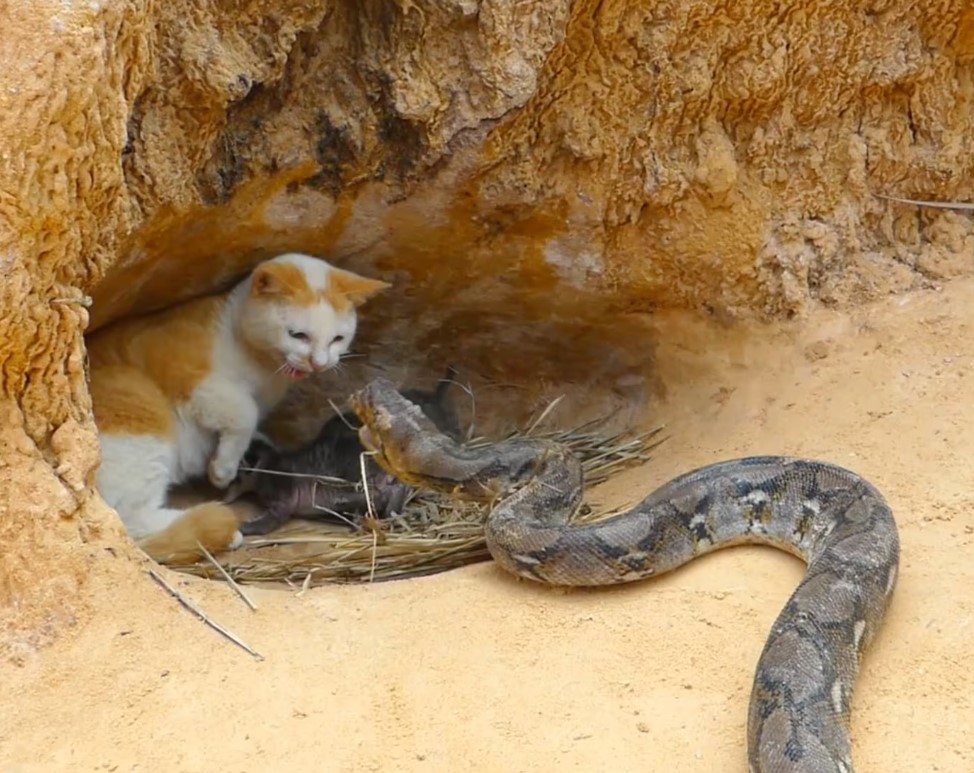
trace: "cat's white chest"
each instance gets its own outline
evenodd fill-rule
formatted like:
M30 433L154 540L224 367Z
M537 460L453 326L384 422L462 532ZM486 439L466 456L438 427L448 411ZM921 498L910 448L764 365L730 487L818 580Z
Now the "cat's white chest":
M226 338L219 341L215 350L214 373L219 375L228 383L234 384L236 388L250 396L257 404L260 418L264 418L284 397L290 384L286 378L276 373L269 373L245 354L234 339Z
M215 451L218 440L217 433L205 429L183 411L177 411L177 423L175 457L172 472L172 482L177 485L205 475L209 461Z

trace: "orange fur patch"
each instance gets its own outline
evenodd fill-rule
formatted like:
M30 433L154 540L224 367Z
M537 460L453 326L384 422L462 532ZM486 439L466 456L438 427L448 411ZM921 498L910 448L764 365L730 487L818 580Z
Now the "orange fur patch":
M231 508L218 502L199 504L187 510L183 515L164 530L138 541L139 547L155 561L165 564L191 563L204 556L197 543L202 544L210 553L219 553L228 549L235 533L239 527L238 519Z
M327 285L316 292L310 286L302 269L294 264L269 262L260 265L254 270L251 287L253 296L284 300L293 305L307 307L324 300L340 313L361 305L379 291L391 287L390 283L369 278L341 269L333 268L329 271Z
M260 265L254 270L252 280L252 293L259 297L272 297L285 298L288 302L298 306L311 306L317 302L317 294L310 288L305 275L301 268L293 264L268 262Z
M86 341L89 356L92 382L101 381L102 389L114 394L128 390L134 394L144 394L147 382L155 385L171 403L187 402L193 390L210 372L213 342L216 320L225 303L226 295L203 297L147 316L121 320L92 334ZM123 366L141 373L143 378L134 385L135 377L125 376L128 386L107 386L107 371L112 366ZM98 419L99 414L108 423L116 423L111 401L92 394L97 422L100 429L107 429ZM123 372L111 370L116 378Z
M173 416L170 404L166 396L156 384L138 369L124 365L111 365L91 368L90 388L95 422L100 432L146 434L162 437L171 436L173 429Z

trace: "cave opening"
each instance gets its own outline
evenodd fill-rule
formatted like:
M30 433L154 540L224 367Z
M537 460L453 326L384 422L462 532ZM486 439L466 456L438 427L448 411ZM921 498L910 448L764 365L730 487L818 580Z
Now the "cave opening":
M218 489L202 475L169 489L166 506L184 510L210 502L225 502L248 528L285 496L311 497L304 510L262 531L250 531L237 549L160 562L199 577L272 587L310 586L338 582L370 582L436 573L488 558L481 527L490 508L480 503L464 503L375 475L356 431L358 423L348 398L375 378L391 379L405 395L419 404L425 399L452 427L450 434L457 442L474 447L516 436L551 438L571 446L586 465L587 485L595 485L635 463L645 462L660 440L658 430L642 432L637 419L645 411L651 332L640 314L599 321L591 312L570 316L556 303L548 307L527 283L481 280L488 296L494 283L505 300L457 301L455 294L435 295L437 288L455 280L443 255L436 258L447 265L442 274L434 270L389 272L374 264L360 273L390 285L358 310L358 330L348 352L335 367L293 383L282 401L259 425L232 486ZM124 277L131 262L122 259L93 292L96 308L114 304L118 314L98 313L89 335L192 306L198 299L223 295L249 279L251 264L275 255L249 248L236 255L221 249L187 272L194 283L172 281L180 274L164 261L141 268L137 284ZM202 232L225 229L218 219L204 215L201 227L156 233L157 241L191 238L199 255ZM301 196L301 187L288 184L275 191L284 197ZM329 263L339 270L362 261L330 258ZM601 511L585 506L580 517L597 517ZM322 461L322 445L329 445L327 463ZM386 494L400 501L389 505Z

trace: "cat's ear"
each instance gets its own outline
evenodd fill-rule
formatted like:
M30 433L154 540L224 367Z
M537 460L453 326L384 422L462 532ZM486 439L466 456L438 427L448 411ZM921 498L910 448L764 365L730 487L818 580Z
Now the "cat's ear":
M251 287L252 294L257 296L280 295L285 291L285 286L271 265L261 265L256 268L252 274Z
M308 286L304 273L296 266L286 263L269 261L259 265L255 268L252 276L251 287L252 294L256 296L285 296L298 303L309 304L314 301L314 295Z
M340 269L333 269L329 275L329 290L348 299L354 306L358 307L379 292L392 286L391 284L383 281L364 277L354 273Z

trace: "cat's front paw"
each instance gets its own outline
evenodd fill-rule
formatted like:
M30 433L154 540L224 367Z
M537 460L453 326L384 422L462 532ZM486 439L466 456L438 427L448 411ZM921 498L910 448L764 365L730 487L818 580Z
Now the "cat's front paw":
M238 467L238 463L230 463L215 456L210 462L208 466L208 477L213 486L221 490L225 489L233 482L237 475Z

